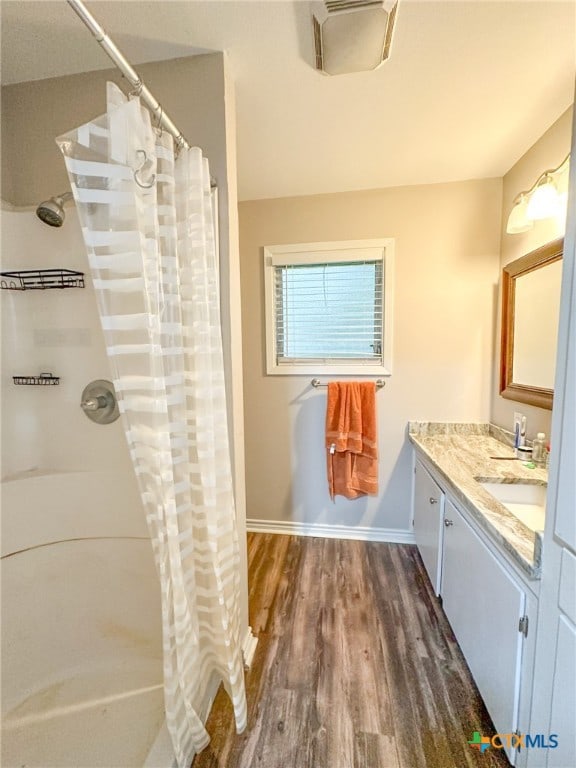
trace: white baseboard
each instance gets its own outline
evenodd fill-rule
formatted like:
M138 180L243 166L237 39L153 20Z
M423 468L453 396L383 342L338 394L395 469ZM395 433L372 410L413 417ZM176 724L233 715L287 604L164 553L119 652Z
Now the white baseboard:
M414 534L410 531L394 529L361 527L336 525L329 525L317 523L304 523L289 521L278 521L254 519L246 519L247 532L269 533L341 539L408 544L415 544Z
M245 668L250 668L253 660L258 641L258 637L252 634L252 628L248 625L242 648L243 659Z

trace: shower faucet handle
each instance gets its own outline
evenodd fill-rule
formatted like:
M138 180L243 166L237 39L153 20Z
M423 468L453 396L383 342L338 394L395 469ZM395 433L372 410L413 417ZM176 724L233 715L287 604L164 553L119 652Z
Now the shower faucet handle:
M84 389L80 401L80 405L85 415L92 421L98 424L109 424L116 420L119 416L119 410L115 394L113 383L107 380L97 380L90 382Z
M104 395L99 395L94 397L89 398L81 402L81 407L86 411L96 411L103 408L107 407L109 403L108 398Z

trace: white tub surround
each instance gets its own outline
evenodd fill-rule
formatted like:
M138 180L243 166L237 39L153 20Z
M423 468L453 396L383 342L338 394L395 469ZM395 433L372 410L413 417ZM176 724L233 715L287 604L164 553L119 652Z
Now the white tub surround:
M133 477L119 472L76 473L26 475L2 484L2 746L2 765L53 768L88 766L107 768L141 768L164 721L164 708L159 585L149 539Z

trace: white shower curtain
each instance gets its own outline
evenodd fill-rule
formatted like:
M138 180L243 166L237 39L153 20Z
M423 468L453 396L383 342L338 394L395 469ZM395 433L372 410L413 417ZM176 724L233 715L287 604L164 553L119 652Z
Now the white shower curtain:
M239 559L231 476L218 297L218 282L208 163L198 148L183 150L175 160L172 136L152 129L149 113L136 98L128 100L114 84L108 84L107 114L57 139L65 160L81 223L121 414L149 526L161 584L166 718L180 768L188 768L194 754L210 741L198 712L214 675L219 675L232 699L238 732L246 726L246 706L241 649L239 606Z

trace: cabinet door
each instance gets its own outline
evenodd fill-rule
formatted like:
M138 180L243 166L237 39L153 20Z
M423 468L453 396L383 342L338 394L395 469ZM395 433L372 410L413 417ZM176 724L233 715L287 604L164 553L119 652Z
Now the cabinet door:
M574 714L576 710L576 698L574 682L576 678L576 633L575 628L565 616L561 615L558 622L556 662L554 675L550 731L558 734L558 748L550 750L548 760L548 768L564 768L569 765L574 765L576 738L576 729L574 719Z
M449 500L446 499L442 588L443 607L498 733L513 733L517 727L523 634L519 631L519 620L524 613L525 595L523 590L501 565ZM509 759L514 758L507 749Z
M414 530L416 543L433 587L436 594L439 594L440 585L442 522L444 496L440 488L420 462L416 460L415 473L414 504Z

